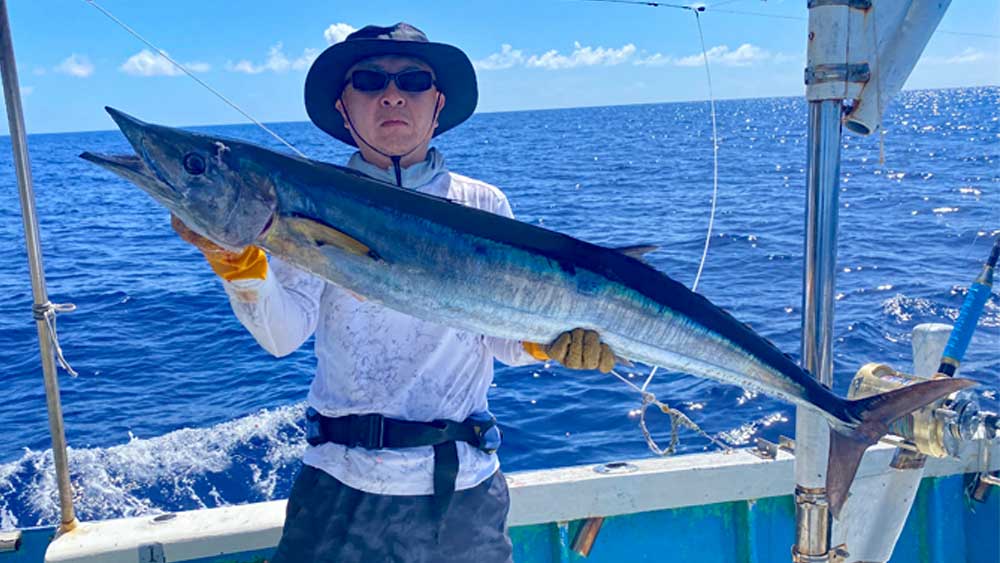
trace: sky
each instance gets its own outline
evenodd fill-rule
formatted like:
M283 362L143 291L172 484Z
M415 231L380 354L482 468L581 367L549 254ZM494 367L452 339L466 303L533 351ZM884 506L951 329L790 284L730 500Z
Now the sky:
M480 89L479 112L701 100L709 98L697 21L692 10L580 0L428 0L406 2L387 0L297 0L291 3L259 0L173 0L166 2L100 0L96 2L261 122L307 121L301 92L308 65L321 51L363 25L406 21L425 31L431 40L460 46L476 64ZM9 0L8 7L28 133L112 130L113 124L101 108L109 104L148 121L178 126L243 123L247 120L84 0ZM802 75L807 27L806 0L709 0L700 20L712 73L713 92L717 99L803 95ZM915 89L1000 84L1000 3L995 0L960 0L953 2L905 87Z

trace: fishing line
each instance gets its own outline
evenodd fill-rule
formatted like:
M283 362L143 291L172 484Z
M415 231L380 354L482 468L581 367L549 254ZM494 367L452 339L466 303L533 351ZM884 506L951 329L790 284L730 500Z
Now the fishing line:
M184 66L173 59L164 51L160 49L104 8L97 4L95 0L82 0L101 12L128 32L155 51L180 70L259 127L290 149L299 156L303 158L308 158L307 156L279 135L254 118L229 99L197 77Z
M647 390L658 368L654 365L642 387L638 387L613 370L610 373L640 393L642 400L639 412L639 426L650 450L657 455L663 456L674 454L679 440L678 427L683 426L694 431L725 451L730 452L732 448L704 431L683 413L656 399L655 395ZM685 6L655 2L638 2L631 0L578 0L597 2L646 5L652 7L665 7L682 9L691 11L695 16L705 66L709 96L712 131L713 157L713 188L709 221L703 250L696 275L692 287L692 291L696 290L706 262L716 215L718 196L718 140L716 110L709 61L699 14L707 8L701 4ZM655 405L671 418L671 436L670 445L664 449L656 443L647 427L645 419L646 410L651 405Z
M715 103L708 57L698 10L692 10L696 20L704 59L709 95L712 129L713 157L713 190L709 222L703 251L695 279L692 286L692 291L696 291L707 257L716 213L718 190L718 140Z

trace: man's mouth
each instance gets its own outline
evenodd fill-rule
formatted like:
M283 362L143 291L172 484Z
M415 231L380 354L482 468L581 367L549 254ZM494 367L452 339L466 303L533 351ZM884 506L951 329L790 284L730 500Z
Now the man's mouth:
M407 126L408 124L406 121L397 119L391 119L383 121L380 125L382 127L396 127Z

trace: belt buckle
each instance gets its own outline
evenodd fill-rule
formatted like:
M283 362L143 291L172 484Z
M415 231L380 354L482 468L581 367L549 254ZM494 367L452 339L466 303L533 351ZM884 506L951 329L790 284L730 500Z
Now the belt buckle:
M325 442L320 421L320 413L311 407L308 407L306 411L305 430L307 443L312 446L318 446Z
M369 414L367 415L358 415L352 422L351 434L354 438L353 443L350 447L360 447L372 450L382 449L384 446L384 417L380 414Z
M478 440L476 447L485 453L492 454L498 450L502 441L502 432L498 425L495 417L489 412L473 413L466 421L472 423L473 430Z

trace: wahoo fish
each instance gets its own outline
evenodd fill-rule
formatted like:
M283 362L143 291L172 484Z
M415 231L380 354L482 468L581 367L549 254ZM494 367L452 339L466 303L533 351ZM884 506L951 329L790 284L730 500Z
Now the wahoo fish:
M865 450L887 433L891 422L975 382L956 378L932 380L859 400L847 400L834 394L763 337L719 307L636 257L634 252L606 248L542 228L378 181L346 168L284 154L244 142L145 123L119 111L106 108L137 153L129 156L80 155L136 184L195 231L227 249L238 250L252 244L326 280L403 313L475 333L516 340L549 343L565 331L577 327L595 330L619 357L752 389L820 413L829 423L831 435L826 483L832 513L838 516Z

